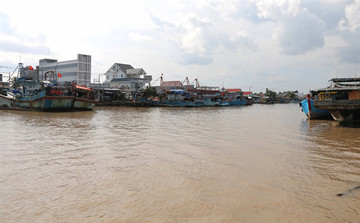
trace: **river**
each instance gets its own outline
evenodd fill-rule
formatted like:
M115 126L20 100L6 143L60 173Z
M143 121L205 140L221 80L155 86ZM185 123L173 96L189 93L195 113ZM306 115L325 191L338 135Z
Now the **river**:
M360 222L360 189L346 192L360 184L360 128L341 127L336 122L323 120L307 120L297 104L275 104L217 108L143 108L121 107L97 107L91 112L53 113L0 110L1 129L0 134L0 222L6 222ZM335 196L345 192L344 196Z

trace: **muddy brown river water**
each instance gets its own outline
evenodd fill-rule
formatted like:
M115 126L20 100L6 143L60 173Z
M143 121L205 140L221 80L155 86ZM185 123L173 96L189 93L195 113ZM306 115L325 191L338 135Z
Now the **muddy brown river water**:
M272 105L257 105L229 108L152 108L96 107L93 112L56 113L12 111L0 111L0 222L360 222L360 190L347 191L360 185L360 128L340 127L335 121L307 120L297 104L276 104ZM346 193L340 197L335 195L339 193Z

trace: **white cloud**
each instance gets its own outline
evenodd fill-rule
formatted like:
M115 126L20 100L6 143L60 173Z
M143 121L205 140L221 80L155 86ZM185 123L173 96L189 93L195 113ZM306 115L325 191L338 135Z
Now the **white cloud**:
M130 32L129 35L129 37L133 40L137 42L146 41L152 40L153 38L151 36L145 35L140 34L136 32Z
M258 16L265 19L270 18L280 18L284 16L291 16L296 17L300 10L301 10L300 5L300 0L260 0L256 2L256 5L258 9Z
M286 54L302 54L314 49L324 46L324 33L327 25L316 15L312 13L307 9L301 7L299 0L263 0L261 1L257 1L258 13L259 17L266 19L269 19L277 23L277 28L273 33L275 38Z
M0 66L16 66L14 65L21 61L21 58L26 59L28 63L34 63L37 59L33 59L34 55L42 57L48 53L49 53L49 47L45 44L46 38L44 34L24 33L18 30L11 22L8 15L0 11L0 27L1 31L0 36Z
M343 30L348 30L352 32L359 32L360 30L360 0L355 0L354 2L348 5L346 5L345 10L345 17L344 19L343 17L339 23L339 28Z
M272 89L288 86L285 90L305 88L309 89L309 83L302 81L303 87L298 85L298 80L306 80L311 78L313 87L326 83L328 75L335 71L354 73L360 71L359 55L360 43L358 1L326 0L203 0L196 1L182 0L163 1L159 0L127 0L121 1L105 0L101 1L69 0L40 1L2 0L0 18L1 34L0 66L16 64L21 56L23 63L35 65L39 59L46 57L62 60L74 59L79 52L92 55L92 71L98 74L104 72L115 62L129 63L136 67L143 67L147 73L155 75L165 73L168 80L183 79L186 75L199 77L202 83L219 86L224 82L235 87L260 85ZM265 77L259 74L265 72L269 75ZM282 81L271 81L275 79Z
M194 64L205 65L213 62L219 51L232 51L248 49L253 50L257 49L256 44L251 39L251 35L247 32L233 25L229 27L219 27L217 23L221 20L220 17L214 17L210 19L205 16L200 16L194 13L181 13L175 15L176 19L165 19L154 15L149 11L150 16L155 24L157 25L163 34L162 36L166 36L166 40L176 48L178 57L177 61L181 64ZM207 10L206 15L211 15L211 11Z

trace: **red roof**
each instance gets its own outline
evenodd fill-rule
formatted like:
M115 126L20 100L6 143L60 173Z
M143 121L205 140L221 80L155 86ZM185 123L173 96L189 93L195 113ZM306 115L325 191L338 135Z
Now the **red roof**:
M237 93L241 92L241 89L226 89L227 92L232 93Z
M243 92L243 95L251 95L253 93L250 91L247 91Z

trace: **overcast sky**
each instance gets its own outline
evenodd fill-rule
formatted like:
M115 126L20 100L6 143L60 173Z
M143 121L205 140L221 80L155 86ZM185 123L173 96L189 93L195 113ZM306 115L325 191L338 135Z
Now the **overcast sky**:
M104 73L115 63L127 63L136 68L142 68L156 80L163 72L165 80L184 80L187 75L191 81L195 78L199 79L201 85L214 85L227 88L239 87L245 90L260 92L267 88L277 91L296 90L303 92L313 89L327 86L328 80L333 77L360 77L360 0L179 0L129 0L125 1L95 0L68 0L54 1L48 0L38 1L0 0L0 66L15 67L20 61L27 65L37 66L39 59L50 58L61 61L75 59L78 53L91 55L93 78Z

